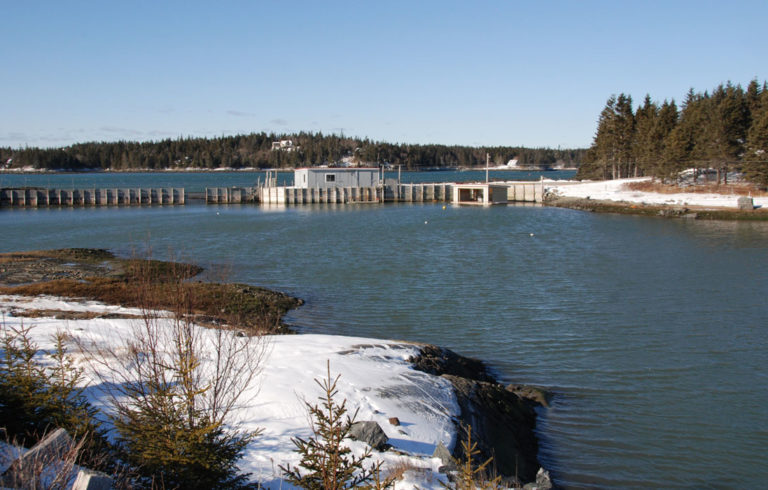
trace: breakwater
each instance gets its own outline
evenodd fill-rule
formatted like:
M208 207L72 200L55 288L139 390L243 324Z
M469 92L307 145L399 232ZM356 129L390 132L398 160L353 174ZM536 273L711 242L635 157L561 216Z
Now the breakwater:
M0 192L0 206L38 207L51 206L94 206L127 205L178 204L186 204L185 188L144 188L80 189L54 189L32 188L2 188Z
M492 186L496 195L492 203L518 202L539 203L543 201L544 187L543 182L501 182L469 184L440 183L395 183L366 187L334 187L304 188L289 186L223 187L206 187L204 192L192 192L176 187L150 188L92 188L68 189L29 187L17 188L0 188L0 206L25 207L70 206L180 205L197 202L209 204L277 204L281 205L374 203L395 202L443 202L466 203L467 188L471 187L478 196L491 193L487 186ZM480 199L476 199L477 203L488 204Z

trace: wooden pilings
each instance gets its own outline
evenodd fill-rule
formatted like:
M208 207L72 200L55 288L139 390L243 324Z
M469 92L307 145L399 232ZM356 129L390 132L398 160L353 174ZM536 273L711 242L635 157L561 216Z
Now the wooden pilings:
M142 188L78 189L2 188L0 192L0 206L38 207L55 206L99 206L122 205L185 204L185 188Z

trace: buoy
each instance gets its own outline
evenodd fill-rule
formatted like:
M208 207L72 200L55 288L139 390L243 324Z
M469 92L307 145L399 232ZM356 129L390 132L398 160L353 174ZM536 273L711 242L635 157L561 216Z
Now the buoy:
M530 236L533 237L534 235L534 233L530 233Z
M425 219L424 224L428 224L428 220L427 222Z
M444 206L443 204L442 209L445 210L446 208L445 204Z

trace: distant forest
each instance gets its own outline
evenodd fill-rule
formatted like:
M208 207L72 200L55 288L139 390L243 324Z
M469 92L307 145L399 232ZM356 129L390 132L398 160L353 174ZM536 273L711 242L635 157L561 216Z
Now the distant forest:
M383 165L401 166L405 170L438 168L485 166L487 152L491 156L491 165L504 165L511 159L518 159L518 165L544 167L575 167L579 165L585 150L512 147L477 147L434 145L393 144L332 134L327 136L321 133L275 134L261 133L214 138L186 138L170 139L154 142L92 142L51 149L29 148L18 149L0 148L0 167L13 168L33 167L37 169L62 170L74 170L108 169L115 170L148 169L178 169L193 168L206 169L229 168L285 168L336 164L346 160L365 165ZM291 145L280 149L273 149L273 143L291 140Z
M697 93L691 88L679 110L674 100L656 103L647 95L641 105L634 109L631 96L623 94L609 98L599 117L597 131L592 144L584 156L577 178L609 179L636 176L651 176L672 181L685 169L707 169L716 172L717 183L727 182L728 172L741 172L746 179L763 186L768 186L768 87L753 79L745 90L739 85L721 84L711 92Z

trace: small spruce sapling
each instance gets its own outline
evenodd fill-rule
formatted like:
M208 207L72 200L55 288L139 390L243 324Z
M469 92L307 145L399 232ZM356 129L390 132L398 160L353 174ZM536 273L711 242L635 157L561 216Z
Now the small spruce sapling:
M323 391L318 404L305 403L310 416L312 435L306 440L298 437L291 439L296 447L295 451L302 456L298 467L280 465L286 480L292 484L305 489L317 489L334 490L365 486L380 488L391 486L392 481L386 480L382 481L380 477L381 462L372 463L369 468L365 468L365 461L371 457L370 447L360 456L355 456L343 442L348 436L357 412L351 416L347 415L346 398L340 404L336 400L338 393L337 385L341 375L331 378L330 365L328 361L326 378L322 381L314 379Z

